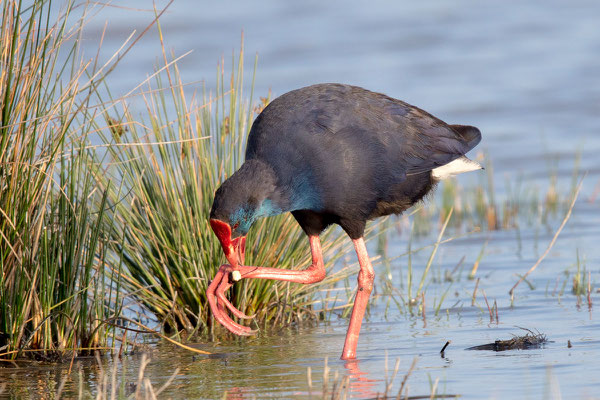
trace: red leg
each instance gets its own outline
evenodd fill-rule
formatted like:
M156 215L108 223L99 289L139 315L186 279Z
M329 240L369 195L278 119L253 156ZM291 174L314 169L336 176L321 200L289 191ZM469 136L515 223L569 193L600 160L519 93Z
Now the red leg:
M373 283L375 274L369 258L363 238L353 240L353 242L357 253L360 266L360 271L358 275L358 288L348 329L341 359L347 360L356 358L356 351L361 325L371 292L373 288Z
M312 258L312 264L306 270L300 271L296 271L272 268L239 265L235 271L240 273L241 278L252 279L268 279L301 283L307 284L319 282L325 278L326 273L323 261L320 241L318 236L309 236ZM235 308L227 299L223 293L232 286L231 280L235 278L233 266L224 263L220 268L207 290L208 301L214 316L220 323L232 332L238 335L252 335L254 331L233 321L225 312L225 306L235 315L240 318L251 318ZM244 250L240 250L240 256L243 261Z
M245 261L245 253L246 237L244 236L239 239L240 243L238 249L239 253L238 255L239 259L239 263L243 265Z

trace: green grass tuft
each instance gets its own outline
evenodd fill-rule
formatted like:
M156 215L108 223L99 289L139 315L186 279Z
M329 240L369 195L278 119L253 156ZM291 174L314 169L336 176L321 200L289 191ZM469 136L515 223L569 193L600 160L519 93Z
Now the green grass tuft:
M107 126L101 129L108 148L108 172L99 177L101 187L108 192L108 221L115 226L111 242L115 262L122 256L124 269L121 275L125 290L146 309L151 311L167 331L209 332L214 325L206 298L206 289L220 265L226 261L208 222L215 189L242 164L247 135L252 121L268 100L262 99L257 106L243 94L243 50L229 77L225 76L223 66L218 70L216 93L203 92L200 99L186 95L175 64L166 63L162 73L156 74L155 85L144 94L146 110L140 122L129 111L114 119L107 119ZM347 269L331 275L322 282L311 286L261 280L242 280L230 290L231 302L246 314L257 314L256 321L261 325L283 325L317 318L312 306L318 301L315 295L321 288L330 288L334 282L346 276ZM291 215L283 215L258 221L248 234L246 264L296 269L306 268L310 261L308 241ZM331 230L322 237L324 257L329 260L328 269L351 242L337 230ZM125 132L116 139L110 126L113 120L120 120ZM109 176L122 183L119 187L109 185Z
M111 307L119 297L113 298L103 267L106 253L103 211L107 192L95 189L93 177L96 171L89 169L90 152L83 150L91 127L91 118L84 108L86 100L92 91L90 82L82 78L87 74L94 75L97 82L104 80L104 74L94 74L90 63L80 63L78 42L70 40L81 32L84 20L77 21L73 29L66 23L71 17L71 4L65 7L54 22L50 20L51 2L36 2L25 8L20 1L7 0L1 4L2 29L0 35L0 202L0 358L16 358L25 354L51 359L70 352L84 353L107 344L111 330L99 322L113 313Z

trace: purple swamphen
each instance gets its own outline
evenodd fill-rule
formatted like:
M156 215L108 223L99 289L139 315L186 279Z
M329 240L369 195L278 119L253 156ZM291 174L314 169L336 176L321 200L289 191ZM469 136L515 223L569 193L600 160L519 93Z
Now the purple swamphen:
M255 120L249 134L244 164L216 190L210 217L210 224L221 244L229 264L222 265L206 291L210 306L216 319L233 333L240 335L252 335L254 331L233 321L227 314L225 308L239 318L251 318L235 308L224 295L234 282L244 278L280 280L307 284L324 280L325 272L319 236L328 225L339 224L352 240L359 260L358 288L341 359L354 359L361 325L373 284L374 274L363 238L366 222L377 217L401 213L423 198L442 178L464 172L480 169L481 165L463 156L481 141L481 133L476 127L461 125L449 125L421 109L382 94L344 84L318 84L289 92L273 100ZM258 218L276 215L290 211L309 238L313 264L304 271L297 271L244 265L245 236L251 226Z

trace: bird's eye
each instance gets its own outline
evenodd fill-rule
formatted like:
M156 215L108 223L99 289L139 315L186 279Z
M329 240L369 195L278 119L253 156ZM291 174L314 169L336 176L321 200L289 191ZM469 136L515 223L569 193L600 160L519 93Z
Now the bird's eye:
M232 229L234 230L238 228L239 224L239 222L237 222L233 225Z

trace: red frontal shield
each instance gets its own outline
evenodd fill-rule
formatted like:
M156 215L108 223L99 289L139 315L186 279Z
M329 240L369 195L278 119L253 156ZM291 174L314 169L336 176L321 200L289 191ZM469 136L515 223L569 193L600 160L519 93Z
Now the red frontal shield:
M244 263L246 237L244 236L232 239L232 230L229 224L220 220L214 219L210 219L210 224L217 237L221 244L224 253L228 261L235 271L237 268L239 263Z

